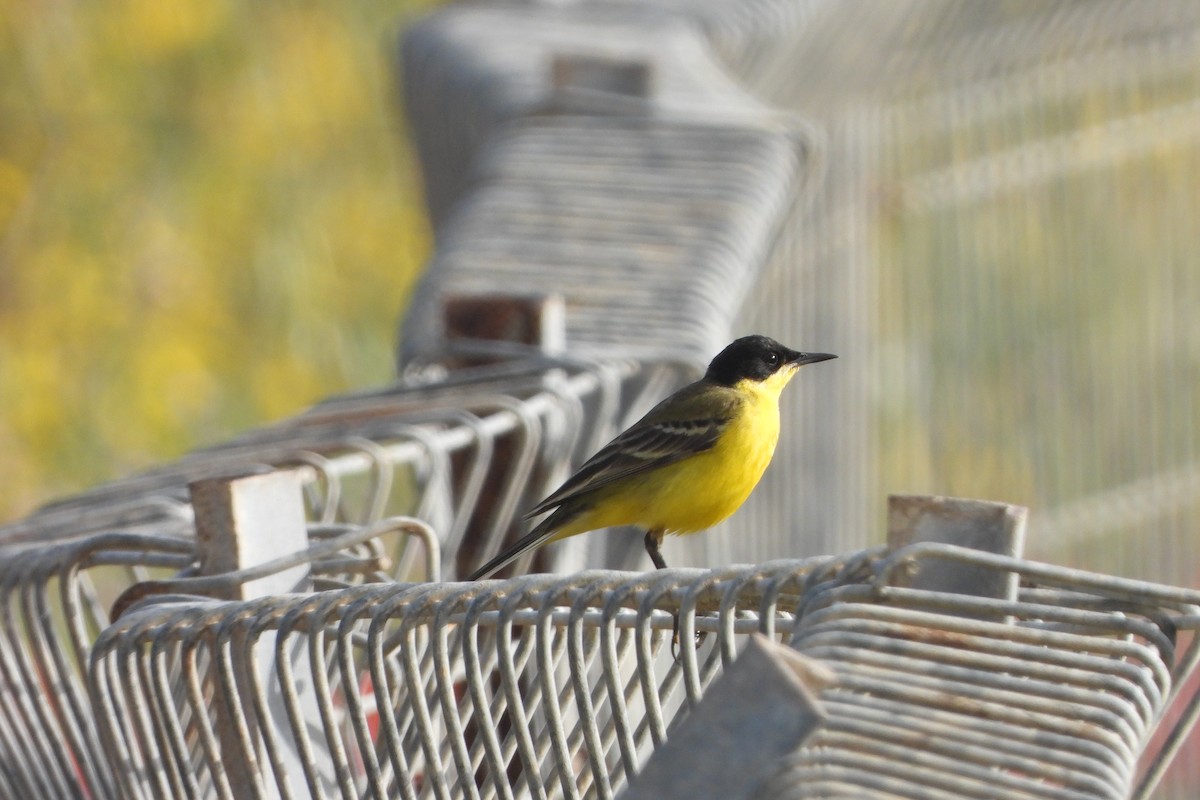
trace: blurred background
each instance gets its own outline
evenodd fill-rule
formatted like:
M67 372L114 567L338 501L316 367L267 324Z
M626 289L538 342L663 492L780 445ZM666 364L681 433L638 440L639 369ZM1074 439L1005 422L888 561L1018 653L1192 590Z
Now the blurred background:
M808 157L792 208L735 331L763 329L798 346L842 355L822 385L815 376L787 395L792 431L766 484L736 525L779 532L752 545L717 537L697 563L845 551L880 541L887 492L919 492L989 498L1031 506L1030 556L1190 586L1200 549L1200 277L1195 254L1200 251L1200 21L1191 2L786 2L725 3L659 4L702 29L728 76L764 105L802 121ZM431 3L31 2L0 0L0 521L19 517L47 499L151 465L296 411L324 395L386 382L394 373L395 330L431 242L415 157L409 149L395 58L398 34ZM449 82L461 106L432 91L420 124L436 143L435 110L472 131L490 98Z
M852 1L810 8L795 48L743 69L748 87L776 105L797 111L826 130L830 170L842 188L821 198L796 259L829 273L849 269L844 290L820 293L839 315L862 318L845 346L861 374L862 466L866 509L877 510L887 492L912 491L996 499L1030 506L1028 556L1126 576L1197 586L1200 542L1200 240L1200 7L1183 2L1004 2L980 4L934 0L885 4Z
M430 3L382 1L352 3L111 0L93 3L0 0L0 522L20 517L41 502L160 462L297 410L328 394L387 381L394 372L395 323L430 245L419 180L406 139L392 56L398 29Z

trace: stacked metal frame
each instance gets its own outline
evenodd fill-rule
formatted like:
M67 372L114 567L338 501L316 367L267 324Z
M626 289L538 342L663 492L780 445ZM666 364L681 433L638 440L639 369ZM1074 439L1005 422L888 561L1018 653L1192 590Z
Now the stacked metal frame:
M1138 775L1139 759L1170 702L1184 709L1182 733L1198 709L1194 690L1180 690L1200 659L1200 593L935 545L714 571L675 570L646 574L596 572L468 584L387 585L243 603L149 604L106 630L95 645L91 700L104 711L106 742L127 796L232 796L230 754L249 760L257 794L287 797L614 797L637 771L754 631L780 639L832 669L836 679L818 695L827 720L773 775L746 775L763 797L1047 798L1147 798L1176 740L1158 739ZM957 563L1020 574L1023 589L1013 602L893 586L893 574Z
M830 560L713 572L678 571L644 574L596 572L469 584L392 585L254 602L148 606L111 626L96 643L91 697L105 713L107 743L128 797L179 796L234 797L222 752L253 760L254 792L285 797L612 797L638 768L680 709L698 702L704 688L737 651L739 638L771 622L780 636L790 628L791 609L808 574ZM680 645L677 657L671 655L672 609L680 610ZM223 742L207 706L227 712ZM698 646L692 632L705 633Z
M187 457L177 463L73 498L0 530L0 682L0 788L11 797L121 796L113 764L100 749L95 717L84 687L92 644L109 625L112 604L144 594L203 594L248 577L200 578L188 488L192 480L265 466L300 470L307 489L312 549L298 558L312 563L310 586L316 590L379 581L430 580L461 575L478 565L520 530L520 512L573 462L589 452L678 377L681 367L532 357L461 371L434 385L411 385L331 400L296 418ZM538 569L570 568L591 559L628 564L640 551L640 539L630 536L558 547L540 555ZM360 528L399 513L415 514L432 525L437 538L394 537L363 543Z
M766 259L806 158L805 128L770 111L738 88L716 62L699 29L684 18L650 7L451 5L408 30L402 50L407 107L424 164L439 247L405 317L401 341L402 365L438 353L444 345L438 313L446 296L495 292L558 294L567 302L566 345L572 353L672 357L702 366L730 337L732 319Z
M37 546L4 546L0 574L0 603L4 610L0 634L0 765L0 793L9 798L121 797L119 775L102 747L95 708L88 699L86 684L93 643L110 622L110 607L96 587L124 587L143 593L215 591L250 577L236 575L151 579L154 574L189 576L197 561L194 540L175 536L113 531ZM367 580L390 580L379 534L400 530L418 535L424 549L424 571L436 577L438 548L428 527L413 521L402 527L395 523L375 529L317 526L312 529L313 549L290 560L308 566L311 579L318 584L343 586Z
M1200 592L1117 578L940 544L918 544L888 552L873 561L869 581L838 580L812 588L791 637L793 647L834 670L836 684L821 695L828 720L781 768L763 797L1060 798L1150 798L1200 708L1194 673L1200 658L1200 639L1196 638ZM1021 588L1015 600L993 599L897 586L896 575L961 568L1018 576ZM1173 720L1157 731L1170 705Z

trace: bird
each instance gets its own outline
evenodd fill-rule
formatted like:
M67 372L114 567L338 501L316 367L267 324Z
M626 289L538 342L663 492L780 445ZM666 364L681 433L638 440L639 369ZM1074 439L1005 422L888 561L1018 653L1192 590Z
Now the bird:
M488 577L518 557L546 543L602 528L634 526L645 530L644 545L656 569L667 568L661 550L664 534L691 534L711 527L733 514L752 493L773 456L780 430L779 396L800 366L836 358L833 354L795 351L762 334L737 338L711 360L702 378L670 395L592 456L565 483L526 513L526 519L552 512L528 533L469 576L472 581Z

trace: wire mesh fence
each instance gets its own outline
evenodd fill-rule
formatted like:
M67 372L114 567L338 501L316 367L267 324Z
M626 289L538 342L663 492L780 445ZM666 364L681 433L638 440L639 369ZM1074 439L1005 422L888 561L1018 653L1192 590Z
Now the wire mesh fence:
M858 363L841 371L835 400L792 392L784 406L806 429L781 447L780 464L746 513L788 536L747 543L733 557L754 560L779 556L812 539L831 550L870 544L848 532L872 530L869 513L890 492L911 491L1004 499L1029 506L1032 556L1152 580L1193 586L1197 524L1196 336L1184 310L1200 301L1196 267L1196 100L1200 95L1200 14L1188 2L1009 2L980 5L932 0L883 4L853 1L824 3L753 4L747 14L776 24L734 26L725 40L719 14L711 23L729 68L766 104L802 115L815 128L816 200L796 209L739 321L778 324L781 340L806 341L820 331L823 345ZM782 489L795 473L822 482L810 452L816 445L820 459L852 458L838 486L827 486L830 524L801 539L788 525L805 503ZM820 530L838 530L847 540L826 544Z

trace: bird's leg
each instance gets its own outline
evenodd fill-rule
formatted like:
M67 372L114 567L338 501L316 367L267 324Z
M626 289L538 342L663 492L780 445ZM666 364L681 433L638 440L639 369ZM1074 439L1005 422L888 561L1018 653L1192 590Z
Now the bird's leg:
M661 543L665 532L661 529L649 529L646 534L644 541L646 549L656 568L661 570L668 567L660 550ZM674 612L671 644L672 656L677 659L677 648L679 641L679 614Z
M660 548L663 537L665 532L661 529L649 529L646 534L644 541L645 547L654 565L658 569L666 569L667 565L661 553Z

